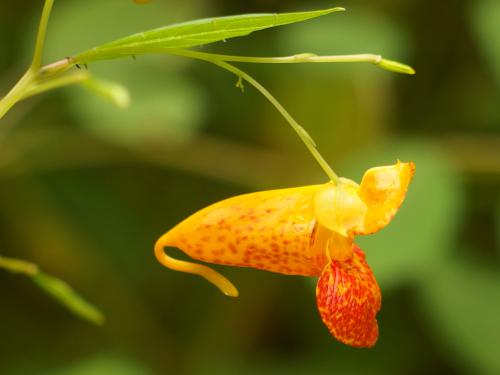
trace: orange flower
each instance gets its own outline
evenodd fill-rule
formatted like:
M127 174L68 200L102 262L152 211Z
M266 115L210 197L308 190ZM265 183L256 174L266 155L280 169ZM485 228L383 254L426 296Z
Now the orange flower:
M338 184L329 183L302 187L259 192L234 197L214 204L195 213L162 236L155 245L155 254L160 263L171 269L200 275L218 287L225 295L238 296L238 291L229 280L207 266L173 259L164 252L164 247L177 247L193 258L210 263L256 268L288 275L319 276L316 292L317 304L322 319L333 336L343 343L356 347L372 347L378 338L378 328L376 317L381 305L381 296L379 287L361 249L354 244L354 235L374 233L388 224L403 201L414 172L414 164L398 162L394 165L369 169L365 174L360 185L351 180L341 178Z

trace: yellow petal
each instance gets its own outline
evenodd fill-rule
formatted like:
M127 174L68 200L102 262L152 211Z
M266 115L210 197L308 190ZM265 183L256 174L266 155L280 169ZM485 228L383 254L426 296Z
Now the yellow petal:
M164 247L177 247L194 259L207 262L235 266L251 267L284 274L311 276L319 276L326 263L324 241L325 235L316 230L316 222L313 210L313 198L320 185L302 187L260 192L233 197L214 204L194 214L163 235L157 243L155 254L162 264L172 269L201 275L219 287L225 294L234 295L235 288L227 279L205 266L176 260L165 254Z
M314 198L314 210L317 221L330 230L338 233L347 238L349 230L355 227L359 227L363 225L366 211L367 209L365 204L357 194L359 187L355 182L341 177L339 184L335 185L331 183L326 184L317 191Z
M330 232L328 244L328 253L331 260L344 261L350 259L353 255L353 236L343 236L336 232Z
M395 165L378 167L372 168L365 172L361 183L359 187L358 194L361 199L366 205L368 209L365 216L364 224L356 227L355 232L359 234L367 234L376 232L388 224L399 208L404 199L415 170L415 166L413 162L405 163L398 161Z

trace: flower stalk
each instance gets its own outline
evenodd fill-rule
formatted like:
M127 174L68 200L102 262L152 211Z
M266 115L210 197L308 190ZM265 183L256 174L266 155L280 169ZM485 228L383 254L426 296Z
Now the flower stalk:
M204 54L199 54L193 51L183 51L189 53L184 56L189 55L191 57L207 61L212 63L232 73L251 84L254 87L277 109L296 133L309 151L328 177L330 181L337 185L339 182L339 178L318 150L315 142L309 134L291 115L269 91L251 76L235 66L217 58L216 55ZM177 54L181 54L180 50ZM241 85L240 81L237 85Z
M40 69L42 60L44 47L45 43L48 23L54 2L54 0L45 0L45 2L40 21L35 47L34 54L32 62L30 69L34 71L38 71Z

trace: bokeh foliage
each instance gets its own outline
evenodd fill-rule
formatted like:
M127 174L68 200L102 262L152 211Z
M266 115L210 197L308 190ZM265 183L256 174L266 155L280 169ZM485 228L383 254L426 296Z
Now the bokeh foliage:
M399 159L416 161L417 173L406 202L392 224L379 234L359 240L383 289L383 308L379 316L381 337L374 350L355 350L336 343L322 325L315 308L313 281L244 269L221 269L242 291L238 300L229 299L199 278L162 269L151 254L155 238L190 213L214 201L243 192L319 182L325 178L295 136L271 106L249 86L243 95L234 86L234 77L208 64L170 57L149 57L91 64L92 73L127 84L132 94L132 106L126 113L101 102L78 87L65 89L23 103L5 118L0 131L0 255L33 260L49 273L66 280L107 313L107 324L97 328L73 317L20 276L0 272L0 299L3 339L0 345L0 374L254 374L405 373L496 374L500 372L500 262L500 109L499 5L495 0L429 2L419 0L367 2L350 0L347 12L297 25L256 33L249 38L220 43L202 50L251 55L286 55L299 52L334 53L374 52L412 64L418 71L414 78L381 71L369 65L287 66L248 66L248 70L270 89L318 141L319 147L339 174L359 180L365 168ZM67 0L56 2L48 36L47 62L130 33L192 18L258 11L288 11L332 6L329 2L273 1L159 0L147 6L136 6L130 1ZM6 0L0 2L0 71L5 89L28 63L41 3Z

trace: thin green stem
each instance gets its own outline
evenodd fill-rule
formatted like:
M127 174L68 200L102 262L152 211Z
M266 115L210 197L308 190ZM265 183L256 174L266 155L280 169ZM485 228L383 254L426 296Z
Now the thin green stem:
M0 256L0 268L6 269L8 271L14 273L22 273L31 276L35 275L38 271L38 267L33 263L18 259L4 257Z
M274 57L262 57L240 56L227 55L196 52L197 54L205 56L208 60L215 58L227 62L257 63L270 64L283 64L306 63L370 63L383 69L395 72L407 74L415 74L415 70L411 67L405 64L385 59L381 55L373 54L330 55L328 56L320 56L310 53L305 53L288 56ZM185 52L187 50L162 50L162 52L169 52L176 54Z
M208 57L210 56L214 56L221 60L228 62L260 63L268 64L297 63L324 63L347 62L365 62L377 64L382 60L382 56L373 54L364 54L342 55L320 56L310 53L305 53L288 56L268 57L240 56L218 54L204 53L200 52Z
M36 42L32 63L30 69L39 70L41 66L42 57L45 43L47 27L50 16L54 2L54 0L45 0L45 2L40 21Z
M46 274L40 271L39 267L33 263L18 259L4 257L0 256L0 269L4 269L12 273L22 274L28 276L39 287L71 311L77 315L94 323L99 325L103 323L105 319L102 312L82 298L72 287L62 280Z
M0 119L2 119L7 112L18 102L22 99L25 92L33 82L36 75L30 68L17 83L9 92L6 96L0 99Z
M55 77L43 82L36 82L25 91L21 99L25 99L42 93L48 91L66 86L74 84L82 83L90 78L90 74L87 72L78 72L66 75L59 77Z
M37 35L33 58L30 68L11 90L9 92L6 96L0 99L0 119L2 119L9 110L18 102L24 98L26 93L37 79L39 75L46 36L47 27L54 1L55 0L45 0L45 2L41 17Z
M252 77L238 68L224 61L219 60L212 55L188 50L176 50L174 53L178 55L189 57L209 62L231 72L240 78L248 82L253 86L265 97L269 100L274 107L278 110L291 126L321 167L333 183L337 184L340 182L338 177L317 149L313 140L303 127L300 125L268 90Z

